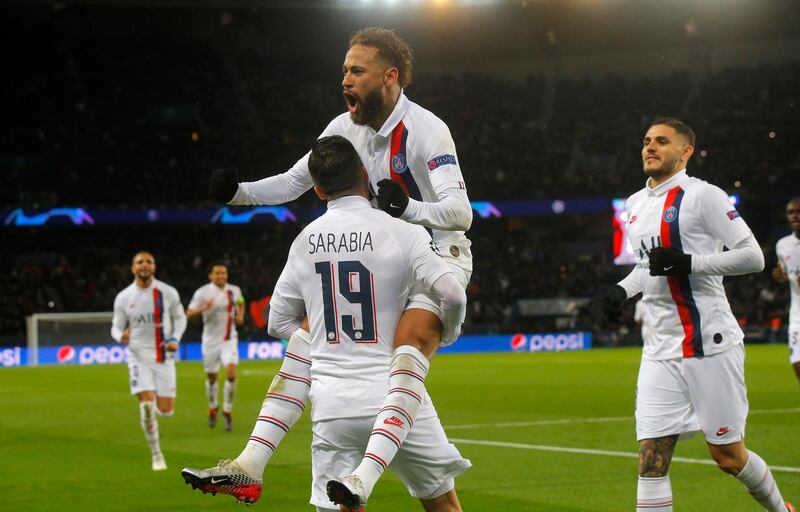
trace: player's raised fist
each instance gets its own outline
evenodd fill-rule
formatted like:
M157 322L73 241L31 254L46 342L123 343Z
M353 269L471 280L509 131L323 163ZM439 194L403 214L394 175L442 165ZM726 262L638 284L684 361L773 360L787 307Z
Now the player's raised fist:
M236 168L224 168L213 170L209 180L209 193L212 198L220 202L227 203L232 200L238 189L238 172Z
M649 251L650 276L657 276L686 275L691 274L691 255L684 253L676 248L670 247L666 248L662 247L658 247Z
M400 217L408 206L409 200L407 195L400 185L400 184L390 179L383 179L377 183L378 187L378 205L380 209L388 213L394 217Z

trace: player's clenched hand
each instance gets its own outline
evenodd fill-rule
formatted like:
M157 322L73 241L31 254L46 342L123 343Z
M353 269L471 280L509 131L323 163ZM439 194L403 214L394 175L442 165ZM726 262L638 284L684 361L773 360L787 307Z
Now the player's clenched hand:
M124 344L128 344L130 340L130 334L131 328L127 327L122 333L120 340L120 343Z
M165 342L165 349L169 352L176 352L178 349L178 343L176 339L174 338L168 338Z
M400 217L408 206L409 199L405 192L402 188L399 183L389 179L383 179L377 183L379 188L377 197L378 201L378 205L380 209L388 213L394 217Z
M608 322L614 324L618 323L622 315L622 307L627 297L626 291L620 285L613 285L607 289L597 304L598 309Z
M657 276L687 275L691 273L691 255L685 253L673 247L666 248L662 247L657 247L649 251L650 276Z
M238 172L236 168L225 168L221 169L216 169L212 171L209 181L209 193L212 198L220 202L227 203L232 200L238 189Z
M784 283L787 281L788 277L782 265L778 262L772 271L772 276L775 281L779 283Z

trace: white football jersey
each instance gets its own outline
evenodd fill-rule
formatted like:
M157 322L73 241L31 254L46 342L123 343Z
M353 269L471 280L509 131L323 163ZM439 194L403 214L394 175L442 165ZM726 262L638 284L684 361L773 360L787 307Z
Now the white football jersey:
M112 336L119 342L119 334L130 325L130 340L128 344L129 358L139 362L164 362L166 355L162 342L173 337L178 342L186 329L186 318L177 290L164 282L154 279L148 288L142 288L133 283L117 294L114 303L114 313L112 323Z
M466 189L458 161L454 141L446 124L434 114L411 101L402 92L392 112L378 133L368 125L357 125L351 119L349 113L345 112L333 119L320 136L340 135L348 139L356 149L368 173L372 191L378 191L377 183L384 179L393 179L399 182L410 198L423 202L438 202L438 194L449 188ZM239 202L241 192L272 204L283 203L293 199L313 186L308 167L309 154L305 154L287 173L296 192L285 197L264 197L265 193L275 193L259 182L240 183L240 190L230 203L234 204L250 204ZM432 229L432 237L438 247L443 248L450 246L469 247L470 243L463 231L448 231ZM471 259L458 262L472 270ZM467 201L465 208L472 208Z
M231 341L238 342L238 335L235 322L237 309L236 305L242 296L242 292L238 286L228 283L222 288L210 282L196 290L189 304L188 309L198 309L204 306L209 300L213 300L212 307L202 312L203 328L201 339L203 343L219 343Z
M280 314L300 317L305 312L309 319L311 339L312 383L310 394L313 422L333 418L373 416L377 413L388 390L388 375L396 326L404 310L411 285L420 281L430 286L443 275L452 272L439 254L424 228L394 218L382 211L372 208L364 197L348 196L329 201L327 212L304 229L291 246L286 265L276 285L270 304Z
M790 317L789 318L790 324L800 325L800 285L797 280L800 275L800 238L792 234L779 240L776 245L776 252L779 262L788 276L791 295Z
M644 271L638 272L643 306L647 309L643 357L651 359L668 359L709 355L721 352L743 341L743 333L731 311L723 285L723 276L707 276L691 274L687 276L649 276L649 250L659 246L676 248L688 254L709 255L721 252L724 246L733 247L751 235L751 231L722 190L702 180L688 176L684 170L655 188L646 187L629 198L627 203L629 236L637 266Z

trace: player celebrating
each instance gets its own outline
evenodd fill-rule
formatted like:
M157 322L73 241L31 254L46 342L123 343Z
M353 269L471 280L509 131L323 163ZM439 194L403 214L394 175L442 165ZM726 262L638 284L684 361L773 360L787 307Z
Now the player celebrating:
M793 234L780 239L776 245L776 252L778 261L772 273L773 277L777 282L782 283L789 281L791 296L791 301L789 323L789 339L790 363L793 367L798 380L800 381L800 196L789 201L786 208L786 216Z
M391 466L413 496L420 498L426 511L461 511L452 479L471 466L447 440L428 395L411 389L391 390L390 365L398 350L414 363L399 370L418 379L428 360L400 347L393 354L391 340L409 294L416 284L431 290L440 303L446 343L457 339L464 318L466 298L463 288L431 244L429 235L420 227L399 221L369 206L367 176L357 152L346 138L331 135L315 142L308 162L318 196L328 201L328 212L305 228L295 240L272 297L269 327L271 334L282 338L296 330L307 314L311 336L311 395L314 439L312 447L313 483L311 503L320 510L333 510L331 501L342 504L348 510L356 510L367 501L365 495L354 495L341 482L327 482L353 469L364 453L381 465L389 464L366 448L376 430L371 427L387 392L402 391L417 403L418 412L414 421L403 407L392 407L389 419L379 433L396 443L393 427L403 430L408 437ZM231 476L232 461L224 461L220 467L204 470L184 469L183 474L187 482L209 492L229 492L231 486L240 490L237 498L252 501L257 498L245 475ZM287 427L275 418L261 416L259 421L281 428ZM266 439L259 440L274 449Z
M145 250L134 254L131 269L134 276L134 282L116 295L114 304L111 334L114 340L127 346L131 394L135 394L139 398L141 427L151 451L153 471L166 470L167 466L160 448L157 415L169 417L173 415L176 392L176 372L172 353L177 351L179 341L186 328L186 318L176 288L154 278L156 267L153 255Z
M767 511L795 511L791 505L784 502L765 460L745 447L744 435L748 406L744 376L744 335L731 311L722 283L723 276L759 272L764 266L763 255L750 229L719 188L687 175L686 166L694 150L695 136L692 128L674 118L657 118L645 133L642 154L647 187L628 198L629 230L637 264L629 276L607 291L603 301L611 317L618 317L623 301L641 292L648 312L644 319L647 329L638 381L635 416L640 452L637 511L672 511L672 492L668 472L677 439L702 430L711 455L721 470L735 476ZM723 245L731 249L723 253Z
M211 428L215 427L218 413L218 401L219 387L217 383L218 372L221 364L226 370L226 378L223 388L223 413L226 431L232 431L232 412L238 356L238 337L236 325L242 326L244 320L245 302L239 287L229 283L227 266L223 263L215 262L210 267L208 276L210 282L196 290L186 311L187 319L192 319L202 315L203 322L202 343L203 364L207 377L205 384L209 405L209 415L208 424Z
M391 30L373 27L361 30L351 37L343 65L343 94L348 111L335 118L323 131L322 136L339 135L349 140L356 149L368 173L371 197L376 198L378 206L393 216L429 228L436 247L443 248L443 256L461 285L466 288L472 269L470 243L464 233L471 226L472 212L450 132L444 122L406 97L403 90L412 80L412 49ZM438 302L421 290L412 290L406 308L393 339L396 347L391 374L392 388L410 388L422 396L429 361L442 341L442 325ZM238 183L236 169L216 170L209 181L211 192L216 199L238 205L279 204L294 200L312 187L307 153L288 172L249 183ZM261 415L276 418L284 425L291 426L299 417L306 404L309 388L309 334L299 328L290 338L285 359L265 400ZM285 430L257 423L249 442L236 461L251 469L251 475L260 479L272 453L258 438L266 439L274 446L282 440ZM356 494L369 495L385 466L365 456L348 483ZM403 441L404 433L397 428L395 443L376 433L367 450L389 461ZM392 408L409 405L399 393L389 393L375 425L376 430L384 427ZM415 362L422 362L416 378L398 370ZM412 406L407 412L413 422L414 410ZM274 396L280 388L282 397Z

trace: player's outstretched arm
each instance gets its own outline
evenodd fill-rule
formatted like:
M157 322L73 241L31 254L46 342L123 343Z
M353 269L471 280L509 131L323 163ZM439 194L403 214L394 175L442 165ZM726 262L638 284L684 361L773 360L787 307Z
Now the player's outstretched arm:
M306 154L290 169L283 173L252 182L238 182L238 173L229 169L218 169L212 173L209 183L211 197L219 201L233 205L275 205L287 203L297 198L310 189L313 185L308 169L308 154Z

